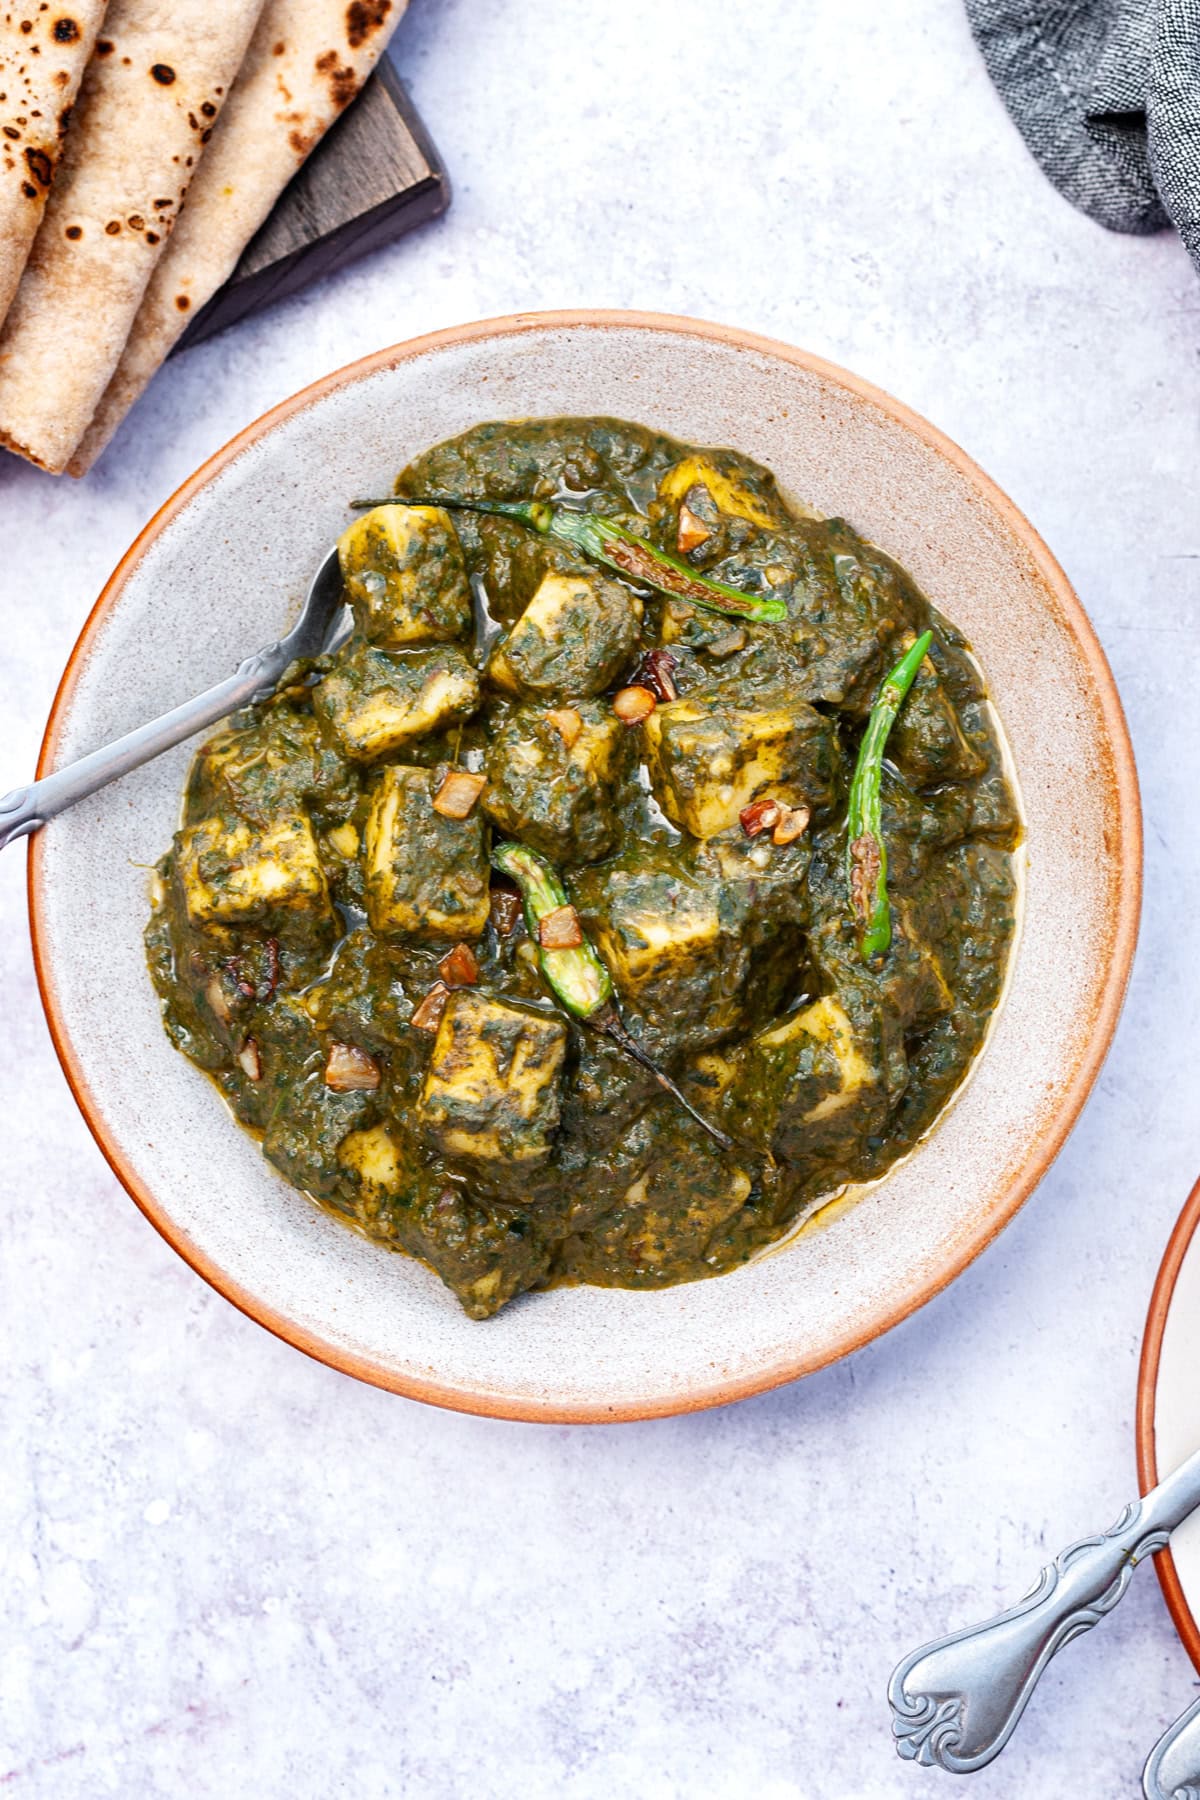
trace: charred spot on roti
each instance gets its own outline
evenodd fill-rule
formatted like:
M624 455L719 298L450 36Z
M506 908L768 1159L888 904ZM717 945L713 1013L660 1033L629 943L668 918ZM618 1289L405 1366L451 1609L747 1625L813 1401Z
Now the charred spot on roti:
M83 235L82 227L75 225L66 227L64 236L68 239L74 241L79 240Z
M135 213L128 216L127 223L132 230L137 231L143 231L145 227L145 220L143 216Z
M176 79L176 73L172 67L164 63L155 63L151 68L150 73L153 79L161 85L166 86L172 85Z
M185 294L177 294L175 301L176 307L181 311L186 311L190 308L191 302L189 297Z
M30 182L26 180L22 182L22 192L24 196L31 199L35 199L39 198L39 190Z
M153 231L147 231L146 236L146 240L148 244L153 245L157 244L160 240L160 234Z
M121 230L121 222L115 219L109 221L104 228L107 235L114 236L119 234Z
M346 12L347 38L350 49L357 49L382 25L391 9L390 0L352 0Z
M78 24L72 18L64 16L55 21L52 29L54 38L59 43L66 44L76 42L80 36L80 30Z
M103 39L99 39L96 44L95 49L96 54L101 57L105 57L111 54L114 48L114 44L111 40Z
M330 92L333 103L339 110L347 106L357 93L359 82L354 70L349 67L343 67L334 70L330 78Z
M6 136L13 140L19 140L20 136L20 131L16 128L12 126L5 126L3 129Z
M332 49L324 52L314 60L317 73L328 77L331 101L338 110L344 108L354 96L358 88L358 78L354 70L348 66L339 66L339 56L337 51Z
M53 165L49 156L42 150L27 146L24 152L25 162L33 178L44 188L48 189L51 183L53 172Z
M217 108L211 101L206 101L201 104L200 111L203 116L211 120L215 118L217 112Z

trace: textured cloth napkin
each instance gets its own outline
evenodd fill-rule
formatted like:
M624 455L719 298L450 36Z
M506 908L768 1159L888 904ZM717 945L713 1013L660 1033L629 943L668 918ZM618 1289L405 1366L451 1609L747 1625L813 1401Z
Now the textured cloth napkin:
M967 15L988 69L1025 141L1049 178L1069 200L1108 229L1144 234L1174 225L1200 270L1200 0L966 0Z

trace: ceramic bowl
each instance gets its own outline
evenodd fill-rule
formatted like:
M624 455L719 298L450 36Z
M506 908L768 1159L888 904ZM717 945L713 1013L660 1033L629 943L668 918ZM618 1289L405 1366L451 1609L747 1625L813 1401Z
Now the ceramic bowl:
M345 518L347 497L383 489L412 454L485 418L608 413L640 421L694 443L733 447L770 466L793 494L848 520L903 563L974 644L1010 737L1027 819L1025 915L1006 1002L974 1074L930 1138L888 1177L778 1249L721 1278L654 1293L575 1288L525 1299L485 1324L470 1322L433 1274L354 1235L282 1183L204 1077L168 1047L142 957L147 875L174 831L191 746L182 747L63 816L32 840L29 890L36 960L52 1034L75 1095L116 1175L177 1252L236 1305L290 1342L350 1374L414 1397L485 1414L564 1421L626 1419L720 1404L813 1371L872 1339L939 1292L1013 1216L1058 1152L1094 1081L1116 1022L1135 941L1140 891L1140 822L1133 757L1109 668L1070 585L1029 523L964 454L922 419L855 377L792 347L686 319L593 312L520 316L459 327L380 352L314 385L249 427L184 484L141 534L103 591L69 663L47 728L41 771L73 758L223 676L242 655L280 632Z
M1200 1181L1186 1203L1167 1246L1150 1304L1140 1368L1137 1417L1137 1452L1140 1489L1144 1493L1200 1447L1200 1401L1197 1396L1196 1371L1200 1363ZM1187 1651L1200 1672L1200 1512L1187 1519L1172 1536L1170 1548L1156 1556L1155 1565L1169 1609Z

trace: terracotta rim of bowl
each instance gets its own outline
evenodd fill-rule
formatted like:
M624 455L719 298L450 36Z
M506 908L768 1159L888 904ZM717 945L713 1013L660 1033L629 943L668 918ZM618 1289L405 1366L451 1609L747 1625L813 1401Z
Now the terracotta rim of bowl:
M1164 1333L1182 1264L1200 1224L1200 1180L1191 1193L1172 1232L1155 1283L1148 1312L1139 1370L1136 1415L1136 1452L1140 1493L1144 1495L1159 1482L1155 1433L1156 1393ZM1156 1554L1154 1563L1167 1606L1184 1647L1200 1672L1200 1628L1187 1600L1169 1547Z
M546 330L644 330L694 338L789 363L835 384L900 424L957 471L1004 522L1055 597L1093 680L1113 753L1113 816L1122 825L1118 897L1100 999L1087 1043L1052 1114L973 1241L947 1265L933 1271L915 1297L903 1297L876 1327L857 1333L815 1360L804 1356L676 1398L655 1395L618 1406L542 1404L450 1388L433 1379L397 1375L325 1343L239 1285L182 1237L169 1215L110 1140L62 1015L41 917L42 858L39 833L30 837L28 891L35 972L54 1046L79 1108L115 1175L147 1218L185 1262L244 1313L285 1341L343 1373L412 1398L471 1413L551 1423L612 1422L676 1414L732 1402L814 1372L880 1336L932 1299L982 1253L1014 1216L1054 1160L1083 1107L1109 1047L1122 1006L1137 936L1142 884L1142 825L1135 762L1121 703L1102 647L1062 568L1021 511L957 444L889 394L833 363L780 341L684 316L637 311L584 309L513 314L443 329L370 354L320 379L262 415L208 459L158 510L117 565L84 624L57 689L39 756L38 778L53 767L60 731L92 639L105 613L152 542L203 486L267 432L350 383L443 347Z

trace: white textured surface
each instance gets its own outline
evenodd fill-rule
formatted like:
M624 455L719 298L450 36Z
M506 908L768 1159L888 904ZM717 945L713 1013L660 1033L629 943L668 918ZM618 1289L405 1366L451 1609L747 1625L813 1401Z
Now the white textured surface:
M2 859L6 1124L1 1469L0 1771L14 1794L63 1795L677 1795L852 1800L946 1792L946 1778L902 1768L891 1753L882 1693L892 1661L916 1640L1017 1597L1047 1553L1112 1517L1133 1489L1132 1414L1140 1326L1162 1244L1200 1163L1192 1050L1200 982L1186 924L1200 859L1193 827L1200 730L1190 706L1200 593L1194 490L1200 396L1200 288L1174 241L1109 238L1046 189L991 93L954 0L718 8L585 7L576 0L415 0L396 52L458 184L448 220L168 370L99 470L80 488L7 465L0 471L5 717L1 786L27 774L57 677L91 597L154 506L233 430L302 383L368 349L454 320L530 306L609 303L691 311L801 342L874 378L944 426L1024 505L1067 567L1107 647L1130 715L1146 802L1148 882L1142 948L1113 1057L1067 1150L1015 1226L951 1291L897 1333L823 1376L719 1414L601 1431L487 1424L392 1400L309 1363L241 1318L190 1275L123 1197L75 1115L36 1008L24 939L20 851ZM1196 1683L1146 1572L1114 1618L1052 1668L1010 1751L972 1784L982 1796L1131 1796L1144 1752Z

